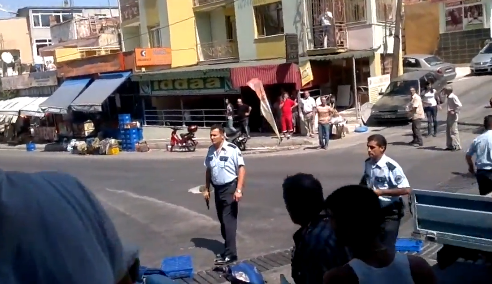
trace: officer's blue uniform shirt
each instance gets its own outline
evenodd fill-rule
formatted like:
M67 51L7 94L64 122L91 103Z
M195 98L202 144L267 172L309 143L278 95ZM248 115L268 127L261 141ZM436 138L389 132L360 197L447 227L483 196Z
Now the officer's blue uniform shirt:
M244 160L240 151L237 146L231 143L224 141L224 142L219 154L213 145L209 147L207 155L204 162L205 167L211 170L211 181L213 185L223 185L227 183L231 182L237 178L239 167L245 165Z
M370 158L365 161L364 177L369 188L374 189L379 189L384 190L398 188L406 188L410 187L409 182L404 173L403 170L397 162L385 155L384 154L380 160L374 164ZM382 207L386 206L394 202L400 201L400 197L382 196L379 197Z
M467 152L467 156L476 156L475 164L477 169L482 170L492 170L492 129L475 138Z

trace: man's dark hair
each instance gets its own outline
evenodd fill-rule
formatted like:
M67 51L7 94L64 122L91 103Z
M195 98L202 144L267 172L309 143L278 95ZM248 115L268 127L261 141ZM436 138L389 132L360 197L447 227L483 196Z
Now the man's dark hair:
M224 134L224 129L222 125L218 124L215 124L210 127L210 131L212 131L216 129L219 130L220 133L223 134Z
M283 192L283 197L290 213L303 222L308 222L312 221L312 218L319 215L323 209L324 196L323 195L323 189L321 183L313 175L304 173L299 173L288 177L287 177L282 184Z
M368 143L372 141L376 142L376 144L380 147L384 147L386 150L387 146L387 142L386 138L382 135L378 134L373 134L368 137L367 140Z
M492 130L492 115L488 115L484 117L484 128L487 130Z
M373 190L363 186L357 185L347 185L335 190L332 194L328 196L325 202L325 208L330 211L339 229L343 231L343 235L349 238L354 237L354 239L344 241L355 241L359 239L362 241L371 241L379 235L384 217L378 197ZM362 240L363 236L371 238Z

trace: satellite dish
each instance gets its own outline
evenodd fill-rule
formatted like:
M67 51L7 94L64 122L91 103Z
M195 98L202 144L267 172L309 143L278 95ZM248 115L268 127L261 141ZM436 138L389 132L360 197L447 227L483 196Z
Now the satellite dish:
M14 58L13 57L11 53L9 52L4 52L1 54L1 58L4 63L8 64L12 63Z

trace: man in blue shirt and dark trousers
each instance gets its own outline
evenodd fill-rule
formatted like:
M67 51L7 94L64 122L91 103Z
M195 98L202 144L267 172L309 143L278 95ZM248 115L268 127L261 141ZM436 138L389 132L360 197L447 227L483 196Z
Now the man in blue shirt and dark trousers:
M215 201L218 218L221 226L221 234L225 242L225 249L223 253L219 254L215 260L215 265L224 265L229 264L237 260L236 236L238 209L238 203L242 197L242 191L244 183L245 173L245 164L241 152L236 145L235 145L224 140L224 128L220 125L213 125L210 130L210 137L212 144L209 148L204 163L206 170L206 180L204 196L207 201L210 199L210 185L213 185L215 192Z
M472 143L466 154L466 159L468 166L468 171L476 177L479 189L480 195L487 195L492 192L492 115L489 115L484 118L484 124L485 132L476 138ZM472 157L476 155L475 166L473 163Z

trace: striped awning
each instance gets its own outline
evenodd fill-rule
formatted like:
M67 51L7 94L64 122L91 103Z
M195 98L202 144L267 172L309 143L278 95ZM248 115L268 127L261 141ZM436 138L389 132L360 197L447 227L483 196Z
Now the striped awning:
M292 83L296 85L296 89L298 90L302 88L301 80L301 76L298 65L291 63L282 63L284 64L268 65L247 66L241 67L236 67L231 69L231 78L233 87L238 88L247 86L248 81L254 78L258 78L265 85Z

